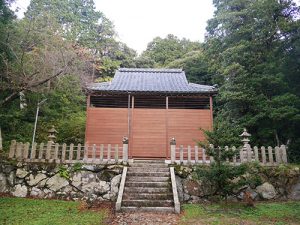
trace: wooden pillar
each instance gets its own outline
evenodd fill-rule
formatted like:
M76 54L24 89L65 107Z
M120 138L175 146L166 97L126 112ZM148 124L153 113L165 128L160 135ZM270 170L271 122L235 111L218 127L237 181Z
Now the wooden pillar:
M208 97L210 98L210 113L211 127L211 131L213 128L213 101L212 96Z
M131 97L131 96L129 93L128 98L128 112L127 110L128 116L128 122L127 120L128 124L128 130L127 137L130 138L130 134L131 126L130 127L131 123L130 125L131 121L131 117L130 106L131 99L130 101Z
M132 159L132 155L133 139L133 133L134 117L134 96L132 96L131 105L131 124L130 128L131 126L130 132L129 145L128 158L131 159Z
M87 106L86 113L86 121L85 136L85 143L88 144L87 140L87 136L89 136L88 133L89 132L88 129L89 112L90 102L90 95L88 95L87 98L87 104L86 108Z
M165 113L166 129L166 141L165 139L166 143L166 159L170 159L170 155L169 142L168 126L168 96L166 96L166 109Z

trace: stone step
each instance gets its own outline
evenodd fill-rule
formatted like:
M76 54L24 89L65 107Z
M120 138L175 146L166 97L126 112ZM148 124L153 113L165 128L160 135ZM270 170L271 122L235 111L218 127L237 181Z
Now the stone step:
M150 163L152 164L148 163L134 163L129 166L132 168L141 168L139 167L145 168L143 167L150 168L148 167L155 168L168 168L168 165L167 164L157 163L154 164Z
M132 162L135 163L144 163L159 164L164 164L165 162L165 160L158 159L158 160L153 159L153 160L140 159L136 159Z
M174 208L172 207L121 207L121 212L152 212L165 213L169 212L167 213L174 213Z
M132 182L130 181L137 182L169 182L170 180L170 178L168 177L153 177L149 176L145 177L139 176L127 176L126 178L126 182Z
M130 182L125 182L125 187L171 187L171 184L168 182L134 182L128 181Z
M142 199L144 200L123 200L122 202L122 206L128 207L173 207L174 205L173 200L146 200Z
M152 173L159 172L168 172L171 170L168 168L164 168L148 167L128 167L128 172L148 172Z
M132 193L126 193L124 194L122 199L125 200L159 200L173 200L173 194L171 193L136 193L130 192Z
M155 187L125 187L124 190L124 194L129 193L172 193L172 191L171 187L157 187L159 188Z
M135 176L148 177L146 176L153 177L170 177L170 172L127 172L127 176L126 174L127 177L134 176Z

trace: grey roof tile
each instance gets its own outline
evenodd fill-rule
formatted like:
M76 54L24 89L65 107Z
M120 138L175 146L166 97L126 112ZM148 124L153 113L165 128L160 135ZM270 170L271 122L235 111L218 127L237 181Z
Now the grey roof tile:
M113 79L112 82L92 83L88 88L89 90L94 91L100 91L123 92L161 92L166 93L170 92L175 93L215 93L216 89L212 86L195 84L193 83L188 83L184 72L180 69L162 69L126 68L122 68L117 70Z

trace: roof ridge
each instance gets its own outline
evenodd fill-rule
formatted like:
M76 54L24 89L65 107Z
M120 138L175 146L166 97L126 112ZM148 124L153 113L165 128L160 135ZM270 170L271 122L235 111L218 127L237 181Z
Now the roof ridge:
M170 68L172 69L160 68L154 68L156 69L150 68L119 68L118 71L121 72L146 72L163 73L182 73L183 71L182 69L178 69Z

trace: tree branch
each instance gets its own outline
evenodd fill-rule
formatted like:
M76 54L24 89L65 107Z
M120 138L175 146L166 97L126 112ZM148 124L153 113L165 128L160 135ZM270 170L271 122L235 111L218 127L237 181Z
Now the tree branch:
M37 82L30 85L27 85L16 90L8 96L2 101L1 100L0 105L3 105L16 98L19 93L20 92L28 90L32 90L31 89L39 86L60 75L64 73L71 64L72 63L72 59L71 61L69 61L65 67L61 69L56 73L55 74Z

